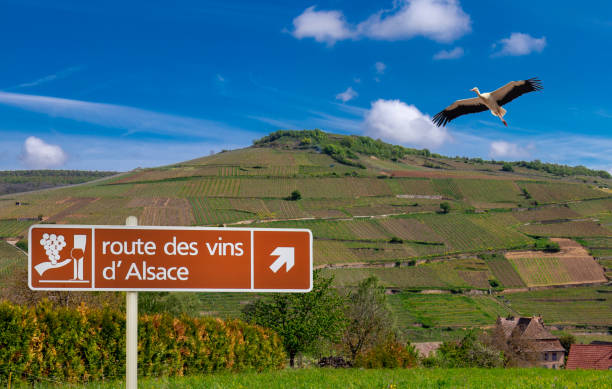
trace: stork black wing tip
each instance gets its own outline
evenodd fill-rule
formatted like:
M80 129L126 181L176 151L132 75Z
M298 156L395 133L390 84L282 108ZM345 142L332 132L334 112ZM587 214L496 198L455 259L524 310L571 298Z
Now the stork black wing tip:
M525 80L534 90L542 90L543 88L542 82L539 78L535 77Z
M436 126L440 127L444 127L448 121L448 120L445 114L444 115L444 111L442 111L432 117L432 121Z

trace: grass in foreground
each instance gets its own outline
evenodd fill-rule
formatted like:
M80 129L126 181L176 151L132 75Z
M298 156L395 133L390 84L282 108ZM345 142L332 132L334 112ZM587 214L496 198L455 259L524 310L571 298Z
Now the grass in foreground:
M304 369L238 374L224 373L201 376L175 378L141 379L138 388L213 388L217 389L238 388L261 389L288 388L363 388L391 389L414 388L585 388L608 388L612 379L612 371L572 371L539 369L407 369L393 370L389 369L369 370L347 369ZM81 388L124 388L122 380L110 383L97 383L71 386ZM45 388L66 387L66 385L41 384L34 387ZM26 387L26 385L15 385L14 387Z

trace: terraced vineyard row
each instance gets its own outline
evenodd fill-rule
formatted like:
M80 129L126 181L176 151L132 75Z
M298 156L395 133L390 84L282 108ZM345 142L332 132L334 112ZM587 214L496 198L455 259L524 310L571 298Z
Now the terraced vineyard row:
M603 213L608 213L612 212L612 198L607 198L607 199L584 201L570 204L569 207L574 210L578 213L584 216L592 216L597 215Z
M432 179L433 185L436 192L448 198L461 199L464 197L455 181L452 179Z
M513 258L509 259L528 287L560 284L564 284L572 282L572 278L565 267L561 264L559 258L552 258L548 257L544 258Z
M521 201L521 191L513 181L499 180L481 180L464 179L455 181L460 191L464 197L470 199L470 202L475 203L483 202L484 203L493 203L497 202L504 203L516 203Z
M520 212L513 212L514 217L522 222L543 221L581 218L581 215L571 209L571 208L563 206L549 206L545 207L541 207L535 210L524 211Z
M0 240L0 291L16 269L22 269L26 267L27 263L27 256L16 248L4 241Z
M510 262L505 258L501 255L493 257L486 259L487 264L495 277L500 283L503 287L508 288L518 288L525 287L525 284Z
M526 189L532 197L540 203L551 203L564 202L574 200L609 197L609 195L602 191L588 187L588 186L579 184L559 183L542 183L520 182L519 186Z
M609 230L601 226L597 222L589 221L575 221L573 222L569 222L545 224L533 224L521 226L520 230L525 233L537 236L560 237L580 237L603 236L609 236L612 232Z
M469 251L489 249L514 247L526 244L530 241L530 239L508 227L493 222L493 217L489 216L453 214L446 215L419 215L418 218L433 229L453 251Z
M335 283L339 286L355 286L362 280L371 275L377 276L386 287L403 289L412 288L439 288L443 289L458 288L476 288L476 285L470 285L464 278L459 275L458 271L451 262L438 262L414 266L387 268L351 269L345 269L325 270L325 272L332 272L335 277Z
M610 326L610 312L612 312L612 287L608 286L600 286L602 287L550 289L522 293L504 294L503 299L509 302L510 307L525 316L529 316L541 314L545 322L551 324L573 324L596 325Z
M417 294L406 292L389 296L390 305L397 316L400 326L404 327L418 325L424 325L430 327L439 325L468 327L494 324L498 316L505 317L511 313L508 309L491 297L487 296L467 296L444 294Z
M232 209L231 205L227 199L211 198L196 197L188 199L192 206L196 224L199 225L216 225L253 218L253 214Z
M27 220L9 219L0 220L0 238L14 237L19 236L27 236L27 229L33 224L37 223L37 220Z
M228 178L207 178L205 179L186 181L179 192L177 194L183 197L198 197L202 196L209 197L238 197L242 179Z

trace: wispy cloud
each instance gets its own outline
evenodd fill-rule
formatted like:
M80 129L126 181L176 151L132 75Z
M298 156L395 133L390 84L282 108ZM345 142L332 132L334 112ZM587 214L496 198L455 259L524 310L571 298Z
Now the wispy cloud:
M42 77L33 81L23 83L7 89L11 90L12 89L16 89L32 87L68 77L70 75L83 69L83 67L79 66L73 66L75 67L70 67L59 71L59 72Z
M378 74L384 74L385 71L387 67L383 62L376 62L374 66L375 66L376 72Z
M337 100L340 100L345 103L357 97L359 95L358 94L352 87L348 87L345 91L337 94L336 97Z
M100 103L52 97L0 92L0 104L8 105L54 117L60 117L107 127L126 130L128 134L133 133L144 133L177 136L189 136L208 139L226 139L231 136L243 135L251 139L252 133L219 122L196 118L162 113L126 106Z
M523 147L518 144L499 140L491 142L490 147L489 155L494 158L511 159L524 159L528 158L530 154L527 148Z
M542 52L547 44L546 37L536 38L527 34L515 32L508 38L501 39L498 43L501 45L501 49L493 54L492 56L519 56L531 54L533 52ZM497 44L493 44L493 48L497 48Z
M464 54L464 49L461 47L455 47L455 48L449 51L450 50L442 50L437 53L433 56L433 59L438 60L456 59L462 57Z

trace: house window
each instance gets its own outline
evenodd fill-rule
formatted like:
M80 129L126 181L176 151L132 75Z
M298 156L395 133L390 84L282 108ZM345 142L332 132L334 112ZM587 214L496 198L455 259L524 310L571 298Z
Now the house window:
M553 353L552 354L552 360L555 361L557 360L557 353L555 352Z
M544 360L548 361L548 353L544 353Z

